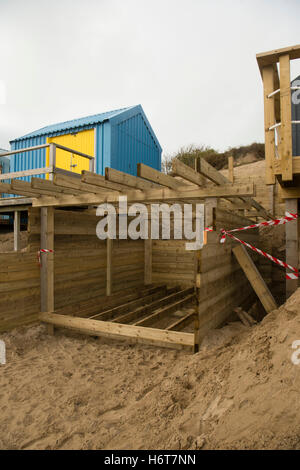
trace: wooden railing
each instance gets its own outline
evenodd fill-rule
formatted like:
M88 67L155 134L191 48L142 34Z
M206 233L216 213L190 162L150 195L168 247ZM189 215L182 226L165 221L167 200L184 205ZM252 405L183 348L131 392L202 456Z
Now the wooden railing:
M61 145L56 143L50 143L37 146L20 149L4 153L0 156L8 156L20 154L41 149L49 147L49 166L41 168L25 170L22 171L0 174L0 180L4 180L29 176L40 175L45 174L49 174L49 180L53 180L53 176L56 170L62 170L56 167L56 149L58 148L62 150L89 160L89 171L95 172L95 159L94 157L70 148Z

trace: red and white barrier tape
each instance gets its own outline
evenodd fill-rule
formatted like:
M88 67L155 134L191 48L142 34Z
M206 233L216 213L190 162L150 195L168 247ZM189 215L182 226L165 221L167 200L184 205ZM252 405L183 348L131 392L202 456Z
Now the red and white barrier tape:
M226 240L226 235L238 242L246 246L255 252L267 258L273 262L281 266L291 270L294 273L286 273L286 279L299 279L299 273L298 269L290 265L263 251L244 241L239 239L230 233L233 232L255 228L260 226L277 225L284 224L290 221L292 221L298 218L298 214L286 213L286 216L282 218L266 222L263 222L240 228L227 231L225 229L221 229L222 235L220 239L220 243L224 243Z
M38 258L39 265L41 265L41 253L54 253L54 251L52 250L44 249L40 249L37 254Z

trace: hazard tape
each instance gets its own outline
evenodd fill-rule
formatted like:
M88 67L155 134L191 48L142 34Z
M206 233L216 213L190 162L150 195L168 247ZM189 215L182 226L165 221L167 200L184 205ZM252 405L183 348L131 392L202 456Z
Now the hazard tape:
M298 218L298 214L287 213L283 218L251 225L244 227L227 231L225 229L221 229L221 234L220 243L224 243L226 240L226 235L238 242L244 245L253 251L265 257L271 261L281 266L291 270L294 273L286 273L286 279L299 279L299 273L298 269L271 255L259 249L248 243L241 240L234 236L231 232L233 232L255 228L261 226L277 225L284 224L290 221L292 221Z
M37 254L38 260L39 265L41 266L41 253L46 253L46 254L50 253L54 253L54 251L52 250L44 249L40 249Z

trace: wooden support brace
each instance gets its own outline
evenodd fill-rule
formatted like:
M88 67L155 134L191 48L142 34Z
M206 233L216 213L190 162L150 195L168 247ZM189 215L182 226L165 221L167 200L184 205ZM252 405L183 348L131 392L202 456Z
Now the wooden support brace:
M236 258L244 272L254 290L259 298L267 313L271 312L277 308L277 305L273 297L266 284L255 265L248 253L246 249L243 245L239 245L233 248L233 252Z

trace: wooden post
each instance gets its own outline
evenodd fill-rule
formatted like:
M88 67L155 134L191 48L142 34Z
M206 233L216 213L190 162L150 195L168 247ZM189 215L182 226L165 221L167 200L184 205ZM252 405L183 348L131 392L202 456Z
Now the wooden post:
M41 259L41 312L45 312L50 313L54 312L54 252L48 253L41 253L40 257ZM41 249L54 250L54 209L52 208L43 207L41 210ZM53 324L48 330L49 333L54 333Z
M14 251L19 251L20 249L20 213L19 211L15 211L14 214Z
M106 295L109 296L112 294L112 280L113 282L112 273L112 259L113 243L113 239L107 238L107 274L106 291Z
M286 263L294 267L298 268L298 220L288 222L285 226L286 240ZM286 279L286 299L288 299L298 287L298 279L293 280L291 279ZM298 213L298 199L286 199L285 203L286 211L293 213ZM287 272L291 272L289 269Z
M285 54L279 57L280 71L280 98L281 120L281 133L280 150L282 181L293 181L292 156L292 136L291 113L291 101L290 78L290 61L289 54Z
M232 183L234 183L234 161L233 156L229 156L228 159L228 180Z
M148 285L152 283L152 247L151 230L150 219L148 216L148 239L144 241L144 281L145 285Z
M269 130L269 128L275 124L275 96L268 98L268 95L274 91L274 72L273 65L263 67L262 74L264 90L264 113L265 135L265 146L266 176L266 184L275 184L275 177L273 169L273 164L275 157L275 130Z
M273 297L266 284L248 253L246 249L243 245L238 245L232 250L237 260L244 272L254 290L259 298L267 313L271 312L277 308L277 305Z
M272 215L276 214L275 213L275 185L270 185L269 188L269 210Z
M49 154L49 165L52 169L52 171L53 172L49 173L49 180L53 180L54 178L54 172L56 164L56 146L54 143L50 143Z

